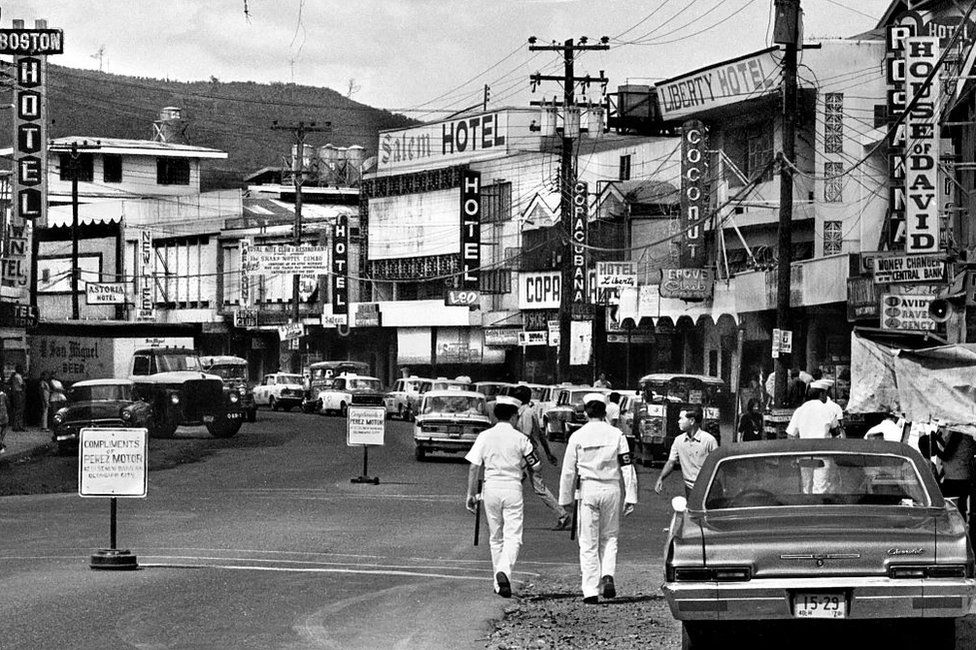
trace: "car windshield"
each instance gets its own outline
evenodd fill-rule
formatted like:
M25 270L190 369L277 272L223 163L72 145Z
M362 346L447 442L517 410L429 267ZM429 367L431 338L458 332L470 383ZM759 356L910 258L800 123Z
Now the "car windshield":
M276 383L281 384L303 384L304 379L301 375L283 374L277 376L277 380Z
M86 401L133 401L132 388L130 385L94 385L92 386L75 386L70 391L71 400L75 402Z
M439 396L429 397L425 402L423 410L423 414L438 413L463 414L486 415L486 410L484 398L462 395L455 396Z
M484 384L476 386L476 390L487 397L492 397L502 393L505 386L501 384Z
M672 381L647 383L643 386L645 398L650 401L660 401L683 402L706 406L711 404L714 399L715 387L703 384L700 380L688 378L687 379L677 378Z
M194 354L180 353L166 353L158 355L157 360L159 372L187 371L195 371L201 369L198 357Z
M352 378L348 380L348 388L353 389L372 390L377 391L381 390L381 385L378 379Z
M247 366L242 364L238 365L234 365L217 365L210 367L207 371L208 373L219 376L223 379L236 379L247 380Z
M848 453L811 453L807 454L774 454L727 458L719 462L709 483L705 503L706 510L729 508L822 505L925 506L931 503L925 487L914 463L908 458L895 455Z

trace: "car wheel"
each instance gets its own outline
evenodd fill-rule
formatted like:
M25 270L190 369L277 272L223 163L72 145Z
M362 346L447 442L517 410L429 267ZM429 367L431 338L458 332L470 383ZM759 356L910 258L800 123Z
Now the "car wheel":
M70 445L59 441L56 445L56 454L59 456L67 456L72 455L77 452L78 448L77 445Z
M419 446L415 447L415 460L422 462L425 461L426 455L425 449Z
M251 409L247 413L247 420L250 424L256 422L256 417L257 409L256 407Z
M348 414L348 408L345 402L341 402L340 405L339 411L339 415L344 418L346 418Z
M159 438L172 438L175 434L177 428L177 424L163 420L154 420L150 422L149 431L150 437Z
M279 406L277 400L272 396L273 397L269 397L269 406L271 410L275 411L279 410Z
M405 415L403 404L398 404L397 409L396 417L402 420L406 420L406 413Z
M223 421L219 422L209 423L206 426L209 433L216 438L228 438L233 436L241 429L241 422L237 421Z

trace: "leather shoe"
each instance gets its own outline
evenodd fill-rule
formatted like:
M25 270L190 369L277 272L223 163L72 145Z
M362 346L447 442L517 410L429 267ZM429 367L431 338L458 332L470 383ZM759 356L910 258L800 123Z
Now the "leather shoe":
M504 572L497 572L495 578L497 585L497 592L499 596L506 598L510 598L512 594L510 582L507 576Z
M570 515L566 514L559 517L555 526L555 530L563 530L567 529L571 521Z
M592 605L593 604L598 604L599 601L598 596L590 596L588 597L584 597L583 600L584 604Z
M612 576L607 575L603 577L602 581L603 583L602 593L604 598L611 599L615 598L616 594L614 580Z

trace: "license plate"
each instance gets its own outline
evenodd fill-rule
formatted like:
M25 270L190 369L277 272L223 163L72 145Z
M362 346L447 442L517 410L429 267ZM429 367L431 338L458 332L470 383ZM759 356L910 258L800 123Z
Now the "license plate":
M462 431L462 427L458 426L452 426L454 425L448 427L448 434L452 437L460 437Z
M661 436L652 436L652 442L655 444L659 444L663 443L665 437Z
M227 414L228 419L237 419L241 418L242 414L238 412L232 412ZM212 416L209 416L211 419L212 420Z
M836 619L846 618L846 600L844 594L797 593L794 597L794 617L801 618Z
M204 415L203 418L203 422L207 423L211 423L214 422L214 416L212 415Z

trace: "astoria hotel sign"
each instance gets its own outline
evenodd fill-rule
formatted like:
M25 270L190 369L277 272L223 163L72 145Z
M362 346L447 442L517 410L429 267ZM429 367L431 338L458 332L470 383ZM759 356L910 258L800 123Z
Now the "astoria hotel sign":
M463 163L468 161L503 156L508 152L509 134L509 112L486 113L450 120L425 124L414 128L382 132L378 140L377 172L397 171L404 169Z

